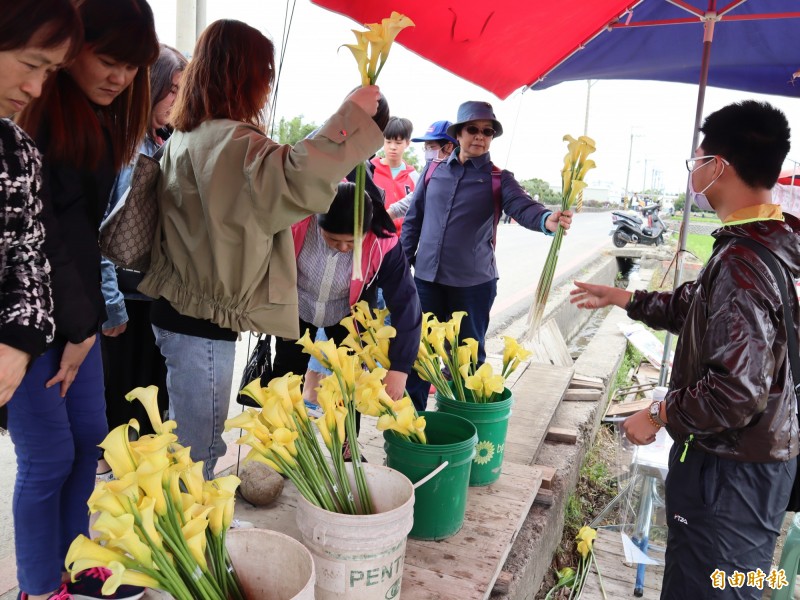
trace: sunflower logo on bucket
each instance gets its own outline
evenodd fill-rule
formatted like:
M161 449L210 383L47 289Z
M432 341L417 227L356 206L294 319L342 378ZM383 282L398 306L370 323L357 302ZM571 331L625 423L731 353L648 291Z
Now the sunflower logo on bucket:
M476 455L474 459L476 463L481 465L489 463L495 455L495 447L490 441L480 441L476 446Z

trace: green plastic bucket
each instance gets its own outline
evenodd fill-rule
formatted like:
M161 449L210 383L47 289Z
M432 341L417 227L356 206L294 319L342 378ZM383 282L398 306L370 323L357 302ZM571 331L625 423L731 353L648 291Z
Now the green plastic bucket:
M390 431L384 431L384 445L387 466L404 474L414 484L426 478L446 461L449 464L415 489L414 522L408 537L425 540L441 540L456 534L462 527L466 509L470 472L473 461L477 439L476 427L460 416L438 412L423 412L418 413L426 419L425 433L429 444L416 444L404 440Z
M478 437L478 441L470 478L469 486L484 486L495 482L501 475L509 419L513 402L513 395L507 387L501 395L498 401L487 403L462 402L446 398L437 393L435 397L438 412L457 415L466 419L476 426Z

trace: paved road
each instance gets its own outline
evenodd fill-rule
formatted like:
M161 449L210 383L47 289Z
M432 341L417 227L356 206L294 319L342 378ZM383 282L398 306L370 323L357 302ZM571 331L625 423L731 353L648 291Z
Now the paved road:
M500 276L498 283L498 295L492 310L492 321L490 328L494 329L529 309L551 242L551 238L527 230L516 224L500 225L497 244L497 257ZM582 213L576 216L568 236L563 240L554 283L571 275L588 259L611 247L611 238L608 234L612 227L610 212Z
M492 313L491 329L496 329L506 322L528 310L551 242L549 237L529 231L516 224L500 224L498 233L497 252L500 275L497 298ZM13 557L13 525L11 517L12 492L15 473L15 459L9 435L0 435L0 600L10 600L16 597ZM585 213L577 215L570 233L563 243L556 275L556 279L568 276L587 260L610 246L611 242L608 233L611 228L610 213ZM248 340L247 336L237 345L236 366L236 384L248 355ZM231 416L240 412L240 406L231 402Z

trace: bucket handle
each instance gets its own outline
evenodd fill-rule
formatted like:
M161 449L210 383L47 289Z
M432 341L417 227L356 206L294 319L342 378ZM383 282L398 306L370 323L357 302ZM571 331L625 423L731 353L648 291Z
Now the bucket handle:
M416 489L426 483L449 465L449 461L444 461L444 462L434 469L434 470L417 482L413 484L413 488Z

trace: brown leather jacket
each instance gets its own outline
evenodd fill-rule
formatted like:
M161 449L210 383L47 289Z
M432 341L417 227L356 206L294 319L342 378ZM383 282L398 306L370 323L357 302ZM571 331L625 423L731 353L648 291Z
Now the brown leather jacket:
M786 222L771 220L722 227L713 233L716 240L712 256L696 281L684 284L672 293L636 292L628 308L628 316L655 328L665 329L679 335L666 404L668 431L675 441L725 458L749 462L769 462L786 461L798 454L798 421L795 415L797 404L787 350L781 295L768 268L751 248L733 243L736 238L749 237L767 247L794 278L800 277L800 220L785 214ZM791 302L795 323L800 322L800 311L797 302ZM788 275L780 284L794 292L794 283Z

